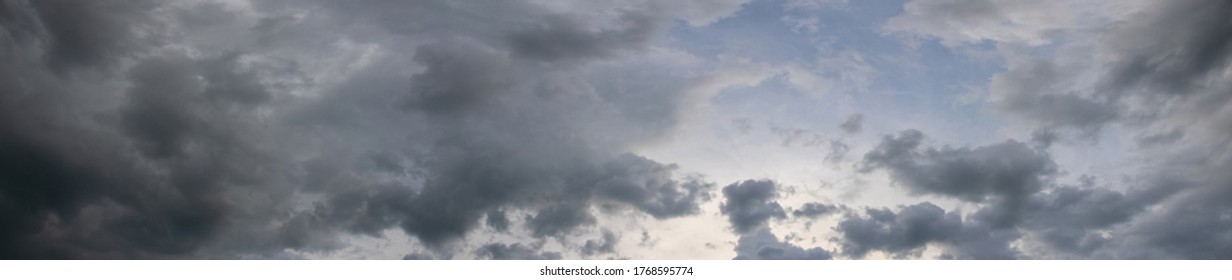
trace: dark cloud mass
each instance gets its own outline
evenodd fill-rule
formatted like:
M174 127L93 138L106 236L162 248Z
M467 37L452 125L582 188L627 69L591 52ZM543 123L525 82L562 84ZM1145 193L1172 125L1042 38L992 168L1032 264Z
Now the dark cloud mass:
M796 259L824 260L833 258L831 252L821 247L805 248L792 244L785 240L781 240L770 230L769 219L786 219L786 213L776 200L778 196L778 183L770 180L747 180L731 184L723 188L723 193L725 200L720 207L722 214L727 215L732 228L739 237L737 241L735 250L737 255L734 259L743 260L773 260Z
M919 257L926 245L933 244L944 246L948 249L942 258L980 259L1010 259L1017 258L1017 254L1008 244L1017 238L1017 233L1013 231L995 230L984 224L962 218L960 213L948 212L933 204L925 202L904 207L897 212L887 209L866 209L865 217L850 216L841 221L836 229L842 233L842 254L852 257L861 257L873 250L881 251L896 257Z
M714 187L698 176L677 175L676 167L626 152L627 147L673 127L673 99L684 86L629 82L627 86L653 89L665 104L625 99L588 73L589 62L617 57L645 47L682 11L632 5L612 23L522 3L464 8L439 2L376 2L304 16L288 16L304 8L331 8L332 1L318 3L269 1L254 5L252 13L271 15L248 21L235 19L250 16L224 4L185 5L139 1L5 1L0 6L3 27L0 110L0 223L0 258L286 258L293 254L331 252L346 245L339 239L348 234L382 237L391 229L401 229L434 254L407 254L408 259L450 255L480 223L497 232L529 231L531 238L562 236L595 224L595 211L618 211L668 219L698 214ZM473 257L495 259L557 259L567 256L514 242L498 242L480 246ZM600 240L575 245L591 254L613 253L617 235L606 231ZM665 117L646 120L627 110L659 105ZM477 7L501 16L455 21L454 17L470 17ZM428 17L400 17L401 12L417 14L436 9ZM568 66L540 64L568 60Z
M1232 1L1177 0L1124 3L909 1L865 22L839 17L803 17L799 1L588 1L583 3L552 1L160 1L0 0L0 259L272 259L361 258L446 259L693 258L774 259L891 258L992 259L1232 259L1232 57ZM865 10L865 3L838 1L834 14ZM852 34L882 37L876 48L851 42ZM868 95L838 91L854 80ZM752 127L769 123L769 135Z
M1106 231L1117 229L1147 208L1163 201L1191 184L1187 180L1146 175L1128 191L1118 192L1093 185L1069 186L1054 182L1055 165L1050 155L1012 140L997 144L972 148L922 148L924 134L918 131L911 130L883 138L882 143L865 155L865 169L886 169L895 181L912 192L979 204L980 208L966 215L945 210L928 202L904 207L897 212L887 209L866 209L865 215L846 215L835 230L843 234L843 254L859 258L871 251L881 251L896 257L919 257L924 246L935 245L946 249L941 258L1004 259L1026 257L1024 250L1032 250L1047 257L1062 258L1077 256L1100 258L1124 257L1110 240L1126 233ZM1009 245L1023 237L1034 245L1030 248Z
M780 205L775 201L778 195L777 185L774 181L764 180L747 180L728 185L721 190L726 200L719 206L722 214L727 215L733 229L738 233L747 233L758 228L765 227L771 219L781 219L786 218L786 213Z
M951 197L970 202L990 202L1004 209L991 209L1003 225L1014 224L1021 214L1020 210L1028 197L1042 189L1056 171L1056 167L1050 156L1043 152L1034 150L1023 143L1011 140L998 144L973 148L920 148L923 134L913 129L899 133L898 137L886 136L875 149L866 154L862 165L864 170L882 168L887 170L895 181L911 192L919 194L931 194Z

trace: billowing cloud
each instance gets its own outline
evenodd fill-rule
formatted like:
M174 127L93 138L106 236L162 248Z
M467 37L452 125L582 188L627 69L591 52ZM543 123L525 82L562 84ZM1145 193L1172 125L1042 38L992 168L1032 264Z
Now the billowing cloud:
M721 190L725 198L720 207L722 214L727 215L733 230L739 233L747 233L758 228L765 227L771 219L781 219L786 218L786 213L776 201L778 194L777 185L774 181L764 180L747 180L728 185Z
M740 260L828 260L832 258L832 254L828 251L820 247L804 248L779 240L780 239L764 227L748 234L741 235L737 242L736 249L737 256L733 259Z
M1232 159L1232 5L1227 1L907 1L901 8L855 1L504 1L493 3L430 1L55 1L0 0L0 175L0 259L147 259L370 258L445 259L692 258L782 259L878 258L1041 259L1228 259L1232 250Z
M786 213L777 201L779 184L770 180L746 180L731 184L723 188L723 194L726 200L719 206L723 214L727 215L732 228L739 237L736 244L736 259L760 259L764 260L785 259L808 259L819 260L832 258L830 251L819 247L809 248L802 248L780 239L770 230L769 221L773 219L786 219Z
M1023 143L1011 140L998 144L973 148L920 148L923 133L913 130L900 132L898 136L885 136L880 144L866 155L862 165L865 170L882 168L887 170L895 181L911 192L919 194L931 194L951 197L970 202L981 202L990 201L1005 208L993 210L1001 221L997 225L1014 224L1021 215L1020 211L1029 196L1041 190L1056 171L1055 162L1045 153L1034 150Z
M4 65L0 77L2 113L0 149L11 155L0 164L0 208L5 209L0 252L6 258L206 258L279 257L285 252L327 252L347 245L339 237L352 234L380 237L389 229L400 229L425 246L442 254L482 224L496 231L526 230L531 238L563 235L595 223L595 211L628 211L663 220L697 214L713 189L701 176L682 177L674 166L629 153L629 146L672 130L678 100L693 79L680 76L620 85L651 93L654 99L629 99L594 73L642 67L636 62L595 66L589 63L635 56L660 36L674 17L697 14L684 7L666 10L653 4L632 4L609 25L580 11L558 10L529 3L508 3L499 17L456 21L471 10L428 3L374 2L341 9L330 2L285 4L275 1L245 7L221 3L74 3L62 1L4 1ZM530 252L520 243L489 243L473 253L484 258L561 258L560 254ZM613 251L608 237L604 243L585 246L595 253ZM215 32L233 33L225 39L206 40ZM656 117L632 111L655 107ZM304 8L322 9L312 14L298 13ZM713 18L732 8L713 10ZM428 11L424 17L399 17Z
M934 244L946 247L946 253L940 257L947 258L978 259L1015 259L1019 255L1010 247L1010 243L1019 237L1015 231L997 230L977 221L964 220L960 213L948 212L933 204L926 202L903 207L898 212L888 209L866 209L864 217L852 215L847 217L840 222L836 230L842 233L842 254L852 257L862 257L870 251L881 251L896 257L919 257L926 245Z

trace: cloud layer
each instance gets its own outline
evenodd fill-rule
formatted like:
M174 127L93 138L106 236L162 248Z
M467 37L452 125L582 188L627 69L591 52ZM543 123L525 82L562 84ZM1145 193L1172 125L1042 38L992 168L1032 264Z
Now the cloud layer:
M702 3L635 1L458 3L450 1L70 1L0 0L0 131L0 259L235 259L268 258L544 259L692 258L751 259L914 258L997 259L1232 259L1232 19L1231 1L907 1L900 8L852 1L709 1Z

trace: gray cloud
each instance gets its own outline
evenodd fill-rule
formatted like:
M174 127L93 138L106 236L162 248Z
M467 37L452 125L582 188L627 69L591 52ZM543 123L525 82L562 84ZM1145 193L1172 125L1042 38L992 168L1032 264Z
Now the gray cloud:
M529 3L513 2L462 8L435 2L371 2L367 5L264 1L242 13L227 5L164 6L143 2L4 1L0 10L3 35L0 72L0 150L11 156L0 160L0 219L7 226L0 231L0 255L4 258L281 258L300 253L327 252L347 246L338 238L350 234L381 236L390 228L401 229L439 256L482 224L502 233L523 225L533 238L566 235L595 223L593 209L631 212L662 220L696 214L715 188L698 175L679 178L675 166L626 153L629 146L656 138L674 126L679 97L692 80L662 70L630 71L647 67L636 59L596 66L587 61L610 60L646 46L689 7L629 6L612 26L581 11L554 11ZM530 253L524 245L493 243L479 253L486 258L560 258L560 253ZM613 85L602 72L636 72L656 77ZM477 19L469 8L501 10ZM590 246L593 252L609 252L609 242ZM509 220L508 213L529 213L526 219ZM297 10L323 8L303 17ZM568 65L549 65L544 62L570 61Z
M604 230L602 233L601 238L597 240L587 240L583 245L580 252L584 255L590 255L611 253L615 252L615 247L620 240L621 236L611 231Z
M435 250L447 250L451 244L464 239L486 216L488 226L500 231L512 225L496 211L525 210L528 214L522 220L533 237L563 236L595 223L594 205L606 210L632 209L662 220L697 213L699 204L709 199L712 186L698 179L678 180L672 177L675 166L620 152L622 146L649 136L638 118L646 114L626 114L622 109L645 108L646 100L604 99L622 96L576 72L588 59L609 59L609 44L619 43L633 49L654 35L634 13L628 14L630 27L611 30L642 34L627 38L639 42L596 41L614 38L594 35L566 24L582 19L572 15L549 14L522 3L508 3L510 12L524 13L523 17L499 17L450 26L474 36L448 35L417 47L411 62L425 69L411 76L409 95L373 86L388 83L384 79L378 82L359 82L341 90L363 92L372 96L338 96L363 107L378 108L392 98L405 100L404 114L381 112L345 112L328 118L329 124L306 118L306 124L346 130L337 120L390 118L402 121L387 125L406 127L421 134L404 139L416 153L404 156L418 158L412 168L423 174L421 185L407 186L417 192L398 203L389 205L365 220L383 221L375 226L394 224ZM417 25L392 27L386 18L405 9L373 10L343 10L341 17L354 16L349 12L376 14L373 23L395 33L406 33ZM572 60L573 64L562 69L532 60ZM672 103L665 104L666 115L652 120L670 128ZM507 36L472 28L490 25ZM431 35L438 31L415 30L416 36ZM584 52L558 46L589 46ZM324 104L317 111L332 111L335 104ZM453 21L432 15L423 15L430 20ZM442 7L441 12L470 13ZM656 95L671 97L671 89ZM630 86L655 86L629 82ZM596 123L608 124L598 130ZM509 30L505 26L520 26Z
M494 99L494 95L511 85L512 71L506 59L494 50L484 48L477 42L460 41L440 42L420 47L415 52L415 61L425 66L428 70L411 76L411 89L410 104L417 109L436 114L463 112L478 109L484 103Z
M487 226L499 232L502 232L508 230L510 223L510 221L504 211L497 210L493 210L485 214L485 222Z
M1138 145L1142 146L1165 145L1172 144L1184 137L1184 131L1179 129L1174 129L1166 132L1150 134L1141 136L1136 139Z
M839 127L845 132L850 133L858 133L862 131L863 125L863 120L864 116L861 114L853 114L848 117Z
M1028 120L1031 124L1047 129L1073 129L1088 134L1096 133L1104 126L1119 120L1126 114L1123 107L1110 98L1099 96L1087 90L1077 87L1076 77L1085 69L1077 65L1034 58L1024 58L1012 57L1009 70L994 75L990 83L992 101L999 111L1020 120Z
M647 14L625 13L619 17L619 28L591 32L578 27L582 25L575 19L562 16L549 17L544 24L536 24L514 32L509 38L509 42L515 55L536 59L551 61L571 59L600 58L611 57L624 50L630 50L642 47L653 38L658 36L665 27L665 19Z
M218 85L242 85L261 93L261 86L246 83L229 64L216 62L227 58L191 59L176 55L146 58L126 74L134 85L126 91L117 92L128 99L113 110L90 102L90 98L52 84L59 78L32 69L50 69L37 64L17 64L28 67L21 76L7 70L4 78L29 78L49 84L36 84L23 90L7 91L3 99L4 107L21 106L30 112L22 117L5 114L2 147L10 155L1 166L0 208L6 208L5 223L3 252L5 258L163 258L189 256L222 256L201 247L211 246L236 255L281 249L275 232L247 232L257 228L253 225L274 220L285 205L286 183L277 170L286 170L275 155L264 152L264 145L254 140L265 136L244 120L254 115L252 100L210 95ZM77 114L44 107L45 101L70 105L106 120L98 123L71 116ZM32 101L10 93L41 92L49 99ZM34 130L27 120L57 124L55 130ZM37 63L24 58L12 58L15 63ZM250 201L267 207L250 208Z
M959 213L948 212L935 205L926 202L903 207L897 212L887 209L865 209L865 217L850 215L843 219L836 228L842 235L841 241L842 253L847 256L859 258L874 250L881 251L896 257L918 257L926 245L933 244L944 246L946 250L942 258L983 259L1012 259L1018 257L1018 253L1010 247L1010 243L1018 238L1015 231L997 230L981 223L962 219Z
M713 184L702 181L698 178L692 178L682 181L676 181L671 178L672 172L678 166L661 164L645 158L631 154L622 154L603 166L603 180L596 184L596 196L608 200L628 204L643 212L660 219L678 217L699 213L700 203L710 201Z
M1001 208L988 210L1001 217L996 225L1005 226L1015 223L1021 215L1021 210L1028 197L1044 188L1056 172L1056 166L1048 154L1034 150L1022 143L1012 140L997 144L972 148L956 148L944 147L940 149L931 148L923 149L919 147L924 137L920 131L908 130L899 133L897 137L885 136L877 147L865 155L861 170L885 169L895 181L911 192L919 194L931 194L951 197L970 202L992 201Z
M725 186L722 190L725 200L720 206L721 213L728 216L732 229L738 233L748 233L755 229L767 226L769 220L786 218L786 213L783 209L775 200L778 196L777 185L774 181L766 180L746 180Z
M832 254L828 251L819 247L808 248L806 249L780 240L766 228L761 228L748 234L742 234L737 242L736 248L737 256L733 259L740 260L827 260L832 259Z
M33 39L47 44L47 54L44 58L52 69L61 72L77 67L85 67L114 62L117 58L129 55L143 44L138 39L137 30L143 28L142 24L149 24L146 12L157 5L148 1L93 1L85 2L58 0L51 1L6 1L5 21L6 31L19 39Z
M803 205L798 209L792 211L792 215L795 217L815 218L830 215L845 210L843 206L811 202Z
M1092 186L1061 186L1055 187L1030 199L1025 210L1027 214L1020 228L1031 231L1035 241L1048 248L1053 257L1113 258L1101 252L1111 245L1111 239L1120 237L1115 234L1109 235L1102 232L1128 222L1134 217L1144 212L1147 208L1167 198L1177 191L1178 184L1174 182L1160 182L1150 188L1137 189L1122 193ZM978 212L973 215L978 219L994 219Z
M435 260L436 258L430 255L422 253L409 253L411 254L407 254L401 259L406 260Z
M609 216L665 220L698 215L716 187L701 174L683 174L678 166L631 153L669 137L695 99L686 98L706 76L710 56L690 56L659 48L660 39L677 26L706 24L740 9L742 1L684 4L644 1L560 5L518 1L483 3L368 1L359 6L332 1L261 1L247 5L159 3L148 1L50 1L0 0L0 123L0 239L0 259L193 258L296 258L337 255L355 235L378 238L399 229L414 239L407 259L452 258L460 247L487 259L547 259L608 254L615 257L622 234L598 223ZM910 2L885 30L940 38L944 45L973 47L991 41L1006 58L1006 71L990 78L990 105L1037 131L1029 144L1013 140L972 147L928 147L922 132L910 130L886 137L858 163L862 173L884 170L901 190L932 198L952 198L972 211L945 210L930 203L854 212L839 204L810 203L786 212L774 181L744 181L725 186L720 210L737 234L738 259L826 259L830 250L793 245L794 233L781 240L769 230L770 221L788 217L812 219L840 213L841 255L856 258L880 251L895 257L915 257L927 246L940 249L940 258L1123 258L1228 259L1232 253L1229 159L1232 135L1229 16L1229 2L1186 0L1147 3L1129 17L1086 22L1049 12L1055 3ZM1071 129L1093 135L1130 136L1132 165L1116 180L1081 178L1078 185L1060 183L1067 174L1051 158ZM825 140L805 129L773 128L785 144L823 145ZM825 162L836 163L858 145L831 140ZM838 127L848 134L861 132L863 115L854 114ZM546 239L575 252L544 251ZM1033 45L1057 50L1054 58L1044 59ZM653 247L656 240L644 231L640 244Z
M826 155L823 159L824 162L832 164L837 164L841 162L850 150L849 146L841 141L837 140L833 140L829 142L829 150Z
M915 257L927 244L936 244L947 248L942 258L1017 258L1023 256L1054 258L1141 258L1124 254L1118 242L1134 234L1119 231L1127 223L1142 215L1150 206L1158 204L1191 185L1186 179L1171 178L1157 174L1145 174L1128 185L1129 191L1117 192L1095 184L1093 177L1083 176L1084 186L1055 185L1051 178L1057 172L1050 155L1012 140L997 144L972 148L922 148L923 133L910 130L882 138L882 143L865 155L864 170L886 169L894 180L912 192L950 197L980 205L978 209L964 218L958 213L945 211L928 202L909 206L896 213L887 209L867 209L865 217L848 215L836 229L843 233L844 254L858 258L870 251L882 251L898 257ZM1025 239L1024 248L1010 248L1007 244Z
M1106 47L1122 56L1114 65L1106 82L1107 86L1114 90L1123 90L1136 86L1146 86L1149 94L1178 95L1189 95L1197 91L1207 83L1203 79L1226 69L1232 60L1232 36L1227 19L1232 13L1232 4L1225 1L1202 1L1187 0L1153 3L1141 14L1142 18L1118 27L1108 39ZM1169 54L1162 57L1161 53Z
M1163 200L1150 211L1145 211L1116 233L1111 252L1107 253L1110 257L1140 259L1232 259L1228 249L1232 249L1232 239L1227 238L1232 231L1228 222L1232 217L1232 206L1227 203L1232 194L1228 187L1232 182L1232 178L1225 170L1230 166L1228 159L1222 159L1208 165L1205 161L1191 162L1171 162L1175 167L1158 171L1162 175L1154 175L1152 183L1168 193L1176 193L1170 196L1145 196L1157 200ZM1132 200L1138 196L1130 196L1126 199Z
M540 249L517 243L511 244L497 243L493 243L482 246L475 252L481 259L500 260L557 260L562 258L561 253L549 251L540 251Z
M787 217L786 213L776 200L778 196L778 184L771 180L746 180L733 183L723 188L724 201L720 206L721 213L728 216L732 228L739 237L735 248L737 255L734 259L740 260L811 259L819 260L832 258L830 251L819 247L805 249L792 244L785 240L781 240L770 231L768 222L772 219L783 219Z

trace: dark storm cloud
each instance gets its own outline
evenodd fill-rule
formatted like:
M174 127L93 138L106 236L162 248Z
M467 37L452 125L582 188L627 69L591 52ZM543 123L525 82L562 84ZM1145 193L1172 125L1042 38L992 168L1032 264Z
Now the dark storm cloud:
M630 9L613 26L593 31L572 25L586 19L573 15L551 14L524 3L507 2L508 9L486 6L472 8L502 10L464 23L439 14L474 15L450 5L437 7L429 2L406 4L426 9L407 8L391 3L379 3L390 9L366 10L372 7L344 8L341 17L372 14L371 22L398 34L427 37L433 42L416 47L412 62L426 69L412 76L406 111L412 116L427 112L428 119L406 119L403 126L422 125L423 132L409 140L420 152L416 168L422 170L424 182L416 194L368 220L390 221L435 250L443 250L472 231L486 215L489 226L498 230L512 226L492 211L525 210L524 226L537 238L566 235L596 223L595 210L641 212L659 220L699 213L699 203L709 200L713 186L697 178L673 179L675 166L621 152L623 145L656 135L673 124L677 86L660 87L663 77L609 87L607 78L596 80L578 70L590 60L605 59L649 43L666 19L650 11ZM406 23L396 14L436 9L439 13L422 15L423 22ZM570 61L569 69L560 69L537 61ZM431 21L447 22L445 29L426 28ZM367 93L373 83L357 83L355 89ZM371 118L368 112L355 112L355 118ZM388 97L374 97L371 102L380 103ZM630 92L647 95L645 100ZM375 95L398 94L377 91Z
M895 181L911 192L919 194L931 194L951 197L970 202L981 202L990 201L1003 208L993 209L996 215L1003 217L1006 225L1011 224L1021 216L1021 208L1029 196L1041 190L1056 172L1056 166L1048 154L1034 150L1022 143L1012 140L997 144L972 148L931 148L923 149L919 147L924 137L920 131L908 130L900 133L897 137L885 136L877 147L865 155L862 170L885 169Z
M594 20L573 15L552 13L530 4L504 1L501 7L481 5L459 10L456 4L380 2L370 6L339 8L338 18L367 22L387 32L423 39L429 43L416 45L410 61L380 61L370 68L405 72L408 66L423 67L410 77L409 91L396 89L406 81L377 71L341 85L327 102L303 113L303 125L345 131L356 128L344 120L371 122L416 132L406 137L385 129L359 129L356 134L340 134L336 136L361 142L375 136L395 138L404 143L388 146L387 150L413 150L404 156L417 159L411 167L423 182L410 184L413 194L400 195L401 202L381 206L377 212L354 211L332 216L331 220L375 221L357 231L366 234L393 224L434 250L448 250L483 222L497 231L515 226L493 211L527 213L518 219L534 238L559 237L576 233L576 229L595 225L597 213L637 212L662 220L699 213L699 204L710 199L713 186L697 176L675 179L677 167L623 152L627 145L654 138L674 125L679 97L687 83L655 71L635 71L653 78L612 83L611 72L625 76L631 66L605 65L618 68L588 69L588 61L605 60L648 43L668 19L654 11L631 7L611 25L592 30L571 24L591 24ZM333 183L318 191L329 197L350 193L343 183ZM407 23L400 14L436 9L436 14L421 14L422 22ZM439 14L454 14L467 19L477 10L493 12L465 23ZM401 99L409 106L396 106L401 112L387 112L388 101ZM333 202L327 201L315 207L322 213L335 213ZM439 21L445 28L428 28L432 21ZM564 67L543 61L570 61Z
M411 104L417 109L432 113L443 114L474 110L493 99L495 94L499 94L501 90L510 86L512 77L511 71L504 57L492 50L484 48L475 42L461 41L449 41L424 46L417 49L415 53L415 61L425 66L428 70L411 76Z
M918 257L926 245L933 244L947 247L944 257L970 259L1012 259L1018 257L1016 252L1008 244L1017 238L1017 232L994 230L978 222L964 221L959 213L947 212L939 207L930 203L925 202L904 207L897 212L887 209L866 209L864 217L851 215L843 219L836 228L842 235L841 242L842 254L857 258L864 256L871 251L881 251L896 257Z
M1100 49L1107 57L1116 57L1095 90L1135 102L1146 123L1175 129L1170 131L1145 130L1139 143L1179 151L1156 160L1146 171L1148 182L1177 192L1148 211L1141 214L1122 230L1116 231L1110 255L1119 258L1231 259L1232 227L1228 226L1232 216L1232 191L1232 176L1227 176L1229 164L1225 155L1231 150L1229 128L1232 118L1227 112L1232 100L1232 81L1226 74L1232 60L1232 1L1186 1L1149 2L1132 20L1112 28L1099 39Z
M863 122L864 116L861 114L853 114L848 117L839 127L845 132L850 133L858 133L862 131L863 126Z
M240 12L228 5L166 6L135 2L2 1L0 5L2 28L0 79L0 151L7 155L0 160L0 255L9 258L278 258L305 252L326 252L346 246L339 237L350 234L380 236L390 228L402 229L439 255L484 222L497 232L524 225L534 237L561 236L595 223L595 213L631 212L662 220L696 214L715 188L698 176L679 179L676 166L625 153L629 146L656 137L674 127L677 103L690 80L657 70L638 72L656 78L610 85L602 71L626 72L644 65L616 63L590 73L586 61L611 59L641 49L658 37L679 11L629 7L612 23L520 2L475 6L494 11L477 17L472 8L434 2L379 2L326 9L332 3L255 3L255 11ZM538 253L523 245L494 243L475 253L486 258L560 258L560 253ZM570 244L597 253L610 253L615 240L606 234L597 244ZM365 63L354 52L365 48L379 60ZM305 16L289 16L305 6L316 9ZM337 52L356 62L332 63ZM528 218L509 220L509 213L528 213ZM568 60L561 68L541 62ZM90 69L90 75L76 75L73 69Z
M480 258L492 260L558 260L562 258L561 253L550 251L541 251L541 249L519 243L510 244L498 243L493 243L482 246L475 252Z
M766 180L746 180L725 186L722 190L725 200L720 206L721 213L728 216L732 229L738 233L748 233L755 229L767 226L769 220L786 218L786 213L780 205L774 200L778 197L777 185L774 181Z
M51 68L61 72L75 67L92 66L104 63L109 63L122 56L127 55L143 44L137 40L138 30L149 27L142 26L147 16L144 12L156 6L149 1L75 1L67 0L33 1L9 0L4 2L1 14L4 18L5 28L19 39L30 35L47 44L45 59Z
M6 69L4 79L18 78L38 82L21 89L4 90L3 103L6 110L1 148L9 155L0 166L0 208L5 208L4 223L2 253L5 258L149 258L224 257L283 248L268 231L242 240L234 238L262 220L273 219L283 203L279 163L251 140L261 136L241 120L252 116L252 101L210 96L215 85L242 85L261 93L260 85L247 84L241 75L227 74L235 69L212 58L197 60L175 55L146 58L121 77L128 77L133 84L123 95L125 102L114 111L89 102L91 97L56 84L59 78L50 74L54 61L40 66L37 59L11 57L11 67L25 66L21 73ZM246 208L246 198L234 197L242 192L259 197L267 208ZM200 249L208 245L235 251L223 253ZM48 101L73 106L64 110L46 106ZM73 116L82 113L94 114L101 122ZM32 92L44 97L39 99L22 98ZM54 128L33 130L39 122Z
M499 232L504 232L509 228L510 222L507 216L504 211L496 210L487 212L486 217L486 225L491 228Z
M527 217L527 221L533 236L537 237L554 236L558 236L582 225L591 225L596 223L594 216L590 213L586 205L570 204L557 204L538 211L536 214Z
M808 248L806 249L780 240L766 228L761 228L753 232L741 235L737 242L736 249L737 256L733 259L740 260L827 260L832 259L832 254L828 251L819 247Z

